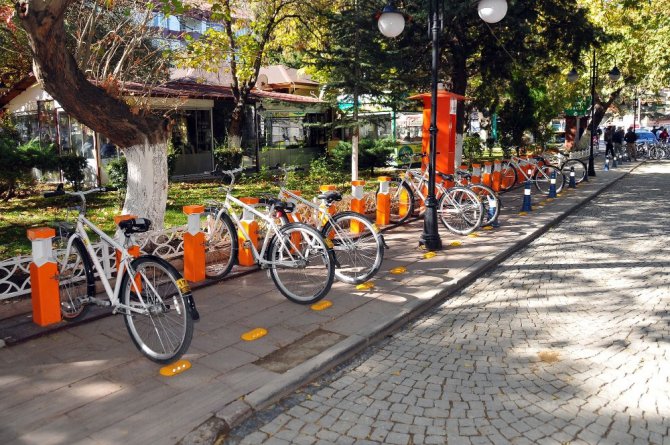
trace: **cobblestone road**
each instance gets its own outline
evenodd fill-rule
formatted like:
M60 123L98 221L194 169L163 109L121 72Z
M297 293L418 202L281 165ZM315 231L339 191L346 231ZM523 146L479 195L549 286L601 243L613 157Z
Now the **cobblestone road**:
M645 164L588 205L434 311L343 368L234 430L226 443L260 444L375 444L670 444L670 271L667 191L670 187L670 164Z

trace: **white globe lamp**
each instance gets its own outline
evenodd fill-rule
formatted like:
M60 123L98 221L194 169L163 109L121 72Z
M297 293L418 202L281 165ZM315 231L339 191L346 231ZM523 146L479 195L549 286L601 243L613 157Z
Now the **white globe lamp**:
M386 5L383 9L378 21L378 28L383 35L390 38L394 38L401 34L405 26L405 17L400 13L391 5Z
M507 4L506 0L480 0L478 4L478 14L482 20L488 23L496 23L502 20L505 16L507 12Z

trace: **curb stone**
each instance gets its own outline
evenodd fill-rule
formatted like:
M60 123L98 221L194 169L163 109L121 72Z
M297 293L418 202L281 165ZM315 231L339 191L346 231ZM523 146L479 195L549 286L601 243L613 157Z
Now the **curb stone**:
M216 445L222 442L223 436L256 412L268 407L284 397L340 364L399 329L407 323L448 300L450 296L471 284L478 278L496 267L506 259L521 250L634 171L644 162L641 162L611 182L581 197L579 201L569 206L558 214L552 215L543 223L520 239L495 254L487 256L473 262L473 268L453 278L445 288L432 292L428 291L425 295L433 294L428 300L418 299L413 301L399 313L390 318L370 327L363 332L350 336L247 395L243 401L238 400L226 406L180 441L178 445ZM186 442L186 438L202 438L206 440Z

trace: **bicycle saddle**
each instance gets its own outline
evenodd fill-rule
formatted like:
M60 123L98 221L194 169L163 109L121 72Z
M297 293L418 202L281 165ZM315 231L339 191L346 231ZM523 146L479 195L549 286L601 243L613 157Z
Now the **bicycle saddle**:
M281 199L266 197L268 198L260 198L259 203L272 207L277 211L282 211L286 213L291 213L295 209L295 205L293 202L285 201L279 200Z
M151 221L145 218L135 218L122 221L118 224L119 228L123 231L126 236L128 236L134 233L142 233L146 232L150 229L151 225Z
M340 201L342 200L342 196L340 192L332 191L328 191L330 192L323 193L317 196L318 199L325 200L329 203L333 202L334 201Z
M447 181L454 181L454 175L450 174L440 173L442 172L436 172L437 175L443 179Z

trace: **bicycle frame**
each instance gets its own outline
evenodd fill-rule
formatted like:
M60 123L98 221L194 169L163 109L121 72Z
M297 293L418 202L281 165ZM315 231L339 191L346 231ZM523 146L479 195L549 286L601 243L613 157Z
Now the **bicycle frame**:
M282 248L287 240L290 244L286 250L290 252L300 252L290 239L286 240L279 235L279 227L272 218L257 210L253 207L230 195L228 190L224 201L220 203L221 207L217 212L216 219L220 219L225 212L232 220L238 231L242 233L243 237L248 240L252 238L241 222L240 218L233 208L233 204L238 206L248 211L268 224L268 229L265 235L260 251L256 247L253 243L249 243L252 255L261 268L266 268L271 265L277 265L295 268L300 267L295 263L299 260L285 261L266 260L265 258L273 236L282 241Z
M538 161L534 159L524 159L514 156L512 156L509 161L509 164L521 172L522 176L527 180L531 181L533 176L533 172L538 169ZM528 175L526 169L526 167L531 165L532 169Z
M77 218L76 228L73 234L69 236L64 261L69 257L75 237L79 238L84 245L87 252L93 263L93 267L98 274L106 293L115 314L121 309L139 313L146 313L146 309L139 309L135 307L122 304L119 297L121 290L121 284L124 273L131 270L130 263L134 258L125 247L106 234L80 213ZM117 274L117 278L113 289L95 252L87 232L85 227L87 227L100 237L103 242L111 246L121 253ZM137 283L133 280L131 283L140 299L140 302L144 305Z

